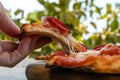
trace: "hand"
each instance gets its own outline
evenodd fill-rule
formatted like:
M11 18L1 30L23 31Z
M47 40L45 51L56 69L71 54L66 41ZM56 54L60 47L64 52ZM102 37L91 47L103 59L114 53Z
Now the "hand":
M15 43L7 41L1 41L0 44L0 66L12 67L14 66L22 60L27 56L29 55L29 53L33 51L33 50L43 46L48 43L51 42L51 39L47 37L43 37L37 36L33 35L35 36L22 37L21 41L19 43ZM0 30L4 32L6 34L11 37L18 38L19 38L20 33L20 29L8 16L4 8L1 3L0 1Z
M51 42L51 38L47 37L33 36L29 36L31 37L23 37L21 41L19 42L21 43L15 43L7 41L1 41L0 44L0 66L12 67L14 66L22 60L27 56L29 55L29 53L33 51L33 50L43 46L46 44L49 44L47 43Z

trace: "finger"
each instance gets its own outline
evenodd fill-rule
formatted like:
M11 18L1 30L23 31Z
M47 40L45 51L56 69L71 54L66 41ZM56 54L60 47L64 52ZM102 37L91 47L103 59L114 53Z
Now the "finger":
M32 35L34 36L30 36L22 38L22 39L17 50L21 53L26 53L24 54L29 53L33 50L41 47L45 45L46 44L50 43L52 41L51 38L47 37L43 37L36 35Z
M31 52L34 48L34 47L36 44L36 42L39 38L40 37L35 35L33 36L29 36L23 37L19 44L18 49L17 50L22 53L27 53Z
M18 48L12 52L4 51L2 51L1 45L0 48L0 66L14 67L12 66L14 66L22 60L27 56L28 56L30 52L30 47L29 49L32 39L31 37L24 37L19 44Z
M14 37L18 37L20 33L20 29L19 28L8 16L2 4L1 3L0 1L0 28L3 32L9 36Z
M3 51L7 51L11 52L16 49L17 49L18 45L18 43L16 43L9 41L0 41L0 45Z

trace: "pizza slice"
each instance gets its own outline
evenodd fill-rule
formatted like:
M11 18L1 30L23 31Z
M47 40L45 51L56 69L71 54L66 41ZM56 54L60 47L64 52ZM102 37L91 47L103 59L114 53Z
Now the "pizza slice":
M60 44L61 42L61 44L63 48L66 52L67 54L77 52L81 52L79 51L83 52L87 50L86 46L85 46L79 42L72 36L72 32L71 32L64 23L59 20L55 18L51 17L47 17L49 16L45 17L42 17L42 24L40 24L34 23L30 25L31 24L24 24L21 29L22 36L23 34L24 36L27 35L39 34L41 36L47 36L52 38L54 42L55 41L58 41Z
M65 24L64 24L59 20L55 18L51 17L43 17L42 22L43 20L42 24L38 24L34 23L32 25L28 24L23 25L22 30L21 28L23 36L28 35L39 34L41 36L47 36L52 38L54 42L55 41L56 41L60 42L63 48L63 50L55 53L44 56L37 56L36 59L39 60L47 60L46 67L49 68L61 68L73 70L78 71L90 72L105 73L120 73L120 47L111 43L105 45L99 46L91 50L87 49L86 46L85 46L73 38L75 37L72 36L72 32L67 28Z

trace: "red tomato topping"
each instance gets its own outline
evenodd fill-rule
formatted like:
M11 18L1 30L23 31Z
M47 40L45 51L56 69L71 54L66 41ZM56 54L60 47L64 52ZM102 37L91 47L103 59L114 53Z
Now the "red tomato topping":
M42 22L43 26L50 28L48 27L53 27L58 29L62 35L63 34L70 33L71 32L64 23L56 18L55 18L49 16L41 18L43 19L43 24Z
M92 49L97 51L101 49L105 46L105 45L102 45L98 46Z
M101 55L116 55L120 54L120 48L117 46L113 44L110 43L108 44L101 49L100 52Z
M62 50L60 51L55 52L51 55L54 56L65 56L66 54L64 50Z
M68 57L62 56L58 56L58 57L55 62L55 63L57 66L68 67L75 67L80 66L93 64L91 63L94 62L95 57L93 56L89 56L86 58L82 60L74 57Z

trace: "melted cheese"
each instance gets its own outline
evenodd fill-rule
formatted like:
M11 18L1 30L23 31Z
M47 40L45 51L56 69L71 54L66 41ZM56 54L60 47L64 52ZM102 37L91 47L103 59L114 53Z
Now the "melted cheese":
M87 58L89 56L98 56L100 52L98 51L89 50L85 52L80 52L75 54L77 55L75 57L82 60Z

